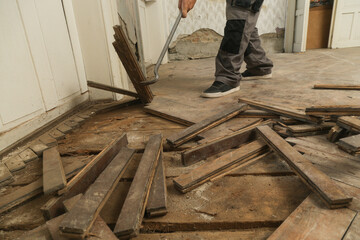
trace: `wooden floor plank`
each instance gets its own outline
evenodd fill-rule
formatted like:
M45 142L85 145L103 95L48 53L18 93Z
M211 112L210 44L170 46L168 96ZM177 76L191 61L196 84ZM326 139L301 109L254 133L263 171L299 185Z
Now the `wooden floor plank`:
M353 129L357 131L360 131L360 117L350 116L343 116L338 118L338 124L344 125L347 130L351 130Z
M163 163L162 156L160 156L159 162L156 171L152 186L151 187L147 204L145 212L147 217L157 217L165 215L167 212L167 195L166 180L165 171Z
M316 89L340 90L360 90L360 85L349 85L333 84L315 84L313 88Z
M62 164L60 155L57 149L57 147L53 147L49 149L48 149L43 152L43 188L44 194L50 194L65 187L67 182L66 181L65 173Z
M90 87L91 87L103 90L117 93L122 94L133 97L138 98L138 94L127 90L118 88L103 84L91 81L87 81L87 85Z
M68 183L64 191L60 192L61 196L51 199L42 207L42 211L46 219L50 219L63 213L64 213L62 202L65 200L85 191L95 180L111 161L113 158L119 151L122 147L127 146L128 143L126 134L123 134L118 138L114 140L101 152L88 163L85 168L81 171L73 178Z
M306 108L305 112L307 115L318 116L359 116L360 114L360 106L358 105L335 105L333 106L314 106L307 108Z
M135 55L131 49L126 37L126 36L121 27L117 25L118 26L114 26L115 35L114 36L116 41L113 44L114 47L125 69L128 74L131 81L139 96L139 97L144 104L152 102L153 95L149 86L142 85L141 82L146 81L146 79L137 60Z
M291 239L292 240L311 240L315 239L319 240L338 239L342 239L348 228L357 213L347 208L333 210L327 209L325 205L317 199L316 194L311 194L281 225L268 239L269 240Z
M360 239L360 216L358 212L357 216L356 216L343 239L344 240L356 240Z
M256 136L255 129L258 125L271 124L271 121L268 120L264 122L260 122L246 128L240 130L230 135L210 142L184 151L181 153L181 157L183 165L187 166L192 164L224 151L233 148L250 141L255 139Z
M139 232L144 213L155 172L162 150L162 134L151 136L146 146L145 151L141 160L125 201L122 209L117 221L114 232L118 238L129 238L137 236Z
M182 192L185 193L191 190L209 180L222 174L227 170L232 169L232 167L238 163L244 163L262 154L264 154L267 149L267 147L265 143L261 141L254 141L224 155L219 158L209 162L207 162L195 169L186 174L181 175L173 179L175 187Z
M312 117L308 116L303 112L297 110L291 109L286 109L282 107L265 104L258 101L255 101L243 98L240 98L239 101L247 104L252 107L262 110L268 111L272 113L278 114L278 115L291 118L296 119L303 122L315 123L319 123L319 119Z
M193 138L199 134L220 124L239 114L239 113L244 111L248 108L246 104L235 104L235 106L232 106L226 109L225 110L191 126L184 130L172 136L167 139L169 143L176 147L180 145Z
M87 190L84 195L69 212L69 214L64 218L59 227L63 234L72 237L81 239L88 234L96 218L107 200L110 196L130 162L131 159L135 152L135 150L128 149L127 147L123 147L106 168L98 177L95 181Z
M320 195L322 200L331 207L340 207L336 204L349 204L353 198L348 197L341 188L336 185L328 176L313 166L313 164L305 158L270 128L267 126L261 126L256 128L260 135L267 143L270 147L284 158L290 166L290 167L294 169L296 174L316 193Z
M42 193L43 193L43 181L42 177L32 183L27 185L23 187L21 187L10 194L3 196L0 199L0 213L4 212L11 209L16 206ZM67 178L69 178L75 175L85 164L81 162L74 162L65 167L64 170Z

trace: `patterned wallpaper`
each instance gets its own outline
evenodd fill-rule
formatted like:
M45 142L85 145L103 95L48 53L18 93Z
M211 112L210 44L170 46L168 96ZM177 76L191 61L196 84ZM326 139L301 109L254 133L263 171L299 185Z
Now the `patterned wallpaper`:
M223 34L226 21L225 16L225 10L226 0L197 0L195 7L189 14L187 18L181 22L174 37L175 40L179 34L190 34L201 28L209 28L214 30L223 36ZM262 9L258 22L259 34L270 33L276 32L276 28L285 28L285 20L287 4L287 0L265 0ZM177 7L178 0L163 0L165 9L167 10L167 15L169 30L170 31L175 20L179 13Z

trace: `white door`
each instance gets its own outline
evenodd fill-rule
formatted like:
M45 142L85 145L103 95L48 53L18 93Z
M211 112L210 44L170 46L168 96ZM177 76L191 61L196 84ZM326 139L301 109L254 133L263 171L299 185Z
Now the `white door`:
M294 43L293 47L293 51L296 52L305 52L306 50L306 43L307 37L308 23L310 4L310 0L296 0L295 24Z
M333 35L331 44L331 48L340 48L360 46L360 0L335 0L333 19Z

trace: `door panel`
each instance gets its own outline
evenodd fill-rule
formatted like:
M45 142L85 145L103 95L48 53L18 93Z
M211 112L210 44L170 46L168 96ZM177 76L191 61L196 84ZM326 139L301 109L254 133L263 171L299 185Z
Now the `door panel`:
M46 110L50 110L56 107L58 102L55 85L54 79L46 50L41 28L34 0L18 0L18 4L23 21L30 48L34 63L37 73Z
M308 24L309 12L310 4L310 0L297 0L296 6L295 19L295 25L294 42L293 51L296 52L302 52L306 51L306 44L307 36Z
M0 112L3 125L11 122L39 111L43 111L44 108L38 82L31 55L18 7L16 1L10 0L2 0L0 3L0 85Z
M61 0L35 0L35 2L45 43L46 48L55 83L58 99L62 100L80 91L80 86L70 40L65 18Z
M360 0L338 0L336 4L336 8L334 16L334 25L332 37L332 42L331 47L336 48L353 47L360 46Z

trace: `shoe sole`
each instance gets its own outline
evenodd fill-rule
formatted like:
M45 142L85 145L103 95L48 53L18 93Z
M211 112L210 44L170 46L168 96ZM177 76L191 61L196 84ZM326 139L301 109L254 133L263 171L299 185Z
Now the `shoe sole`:
M240 90L240 86L239 86L235 88L233 88L225 92L215 93L203 93L202 92L201 97L208 98L216 98L228 95L235 92Z
M269 74L260 76L259 76L243 77L242 80L257 80L264 79L268 79L272 78L272 73Z

